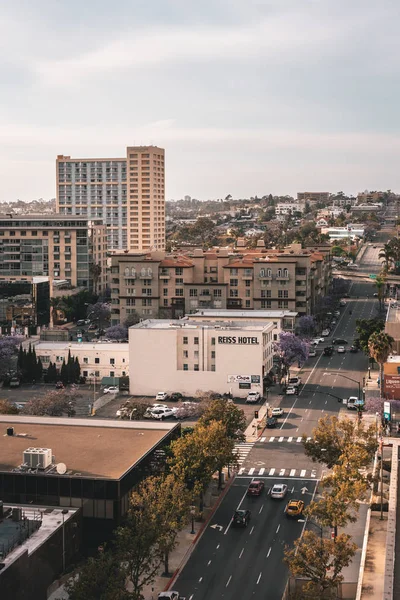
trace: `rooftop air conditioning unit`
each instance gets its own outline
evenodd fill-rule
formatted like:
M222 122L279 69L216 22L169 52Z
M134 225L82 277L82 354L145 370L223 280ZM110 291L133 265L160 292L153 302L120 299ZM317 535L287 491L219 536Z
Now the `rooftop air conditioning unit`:
M29 466L27 467L34 468L45 469L52 464L52 450L48 448L37 448L31 447L23 452L23 463Z

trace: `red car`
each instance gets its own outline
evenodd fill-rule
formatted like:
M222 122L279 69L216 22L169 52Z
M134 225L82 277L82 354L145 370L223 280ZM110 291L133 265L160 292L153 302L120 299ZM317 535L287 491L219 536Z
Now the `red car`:
M250 483L250 484L247 491L247 495L250 496L260 496L264 488L264 482L261 480L255 480Z

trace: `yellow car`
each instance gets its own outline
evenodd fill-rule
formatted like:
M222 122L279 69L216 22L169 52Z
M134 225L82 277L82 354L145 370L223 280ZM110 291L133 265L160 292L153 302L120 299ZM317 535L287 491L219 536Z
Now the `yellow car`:
M304 508L304 502L301 500L290 500L287 505L285 511L287 517L298 517L302 515Z

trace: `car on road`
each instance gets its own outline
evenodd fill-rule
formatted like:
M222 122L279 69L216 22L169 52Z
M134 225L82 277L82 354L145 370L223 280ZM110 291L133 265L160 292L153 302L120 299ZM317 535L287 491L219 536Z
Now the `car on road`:
M168 405L164 404L157 403L153 403L149 408L151 410L161 408L168 408Z
M59 382L56 382L55 388L58 389L64 389L65 387L63 382L61 381L57 381Z
M341 311L338 310L334 311L334 316L338 318L339 318L341 313L339 312Z
M341 307L345 307L346 305L346 301L344 300L340 300L339 305Z
M79 328L80 327L85 325L85 320L83 319L81 319L77 321L76 324Z
M20 386L20 379L17 377L12 377L10 380L9 387L11 388L15 388Z
M378 293L374 293L373 296L374 297L378 297Z
M246 403L254 403L259 402L260 398L261 397L259 392L255 391L250 391L252 392L249 392L246 398Z
M352 353L356 353L358 352L358 348L354 345L352 345L351 347L350 345L349 352Z
M336 319L332 319L331 322L331 326L335 326L337 322Z
M253 480L249 485L247 491L247 495L250 496L260 496L262 493L264 489L264 481L260 480Z
M158 392L155 399L157 401L164 401L168 399L168 394L165 392Z
M310 347L308 356L310 357L314 357L318 355L317 354L315 347Z
M340 338L336 338L331 342L335 345L346 345L349 343L344 339Z
M323 330L321 335L324 337L328 337L330 335L330 331L329 329L325 329Z
M15 402L12 405L18 410L23 410L25 405L21 403Z
M284 412L284 410L283 409L279 407L274 407L276 408L272 408L271 415L272 417L276 417L277 418L283 416Z
M282 499L286 496L288 488L286 484L274 484L271 490L270 497L276 499Z
M326 356L332 356L334 350L333 346L328 346L324 348L323 355Z
M186 598L180 595L179 592L175 591L164 591L159 594L157 598L159 599L157 600L186 600Z
M93 323L94 324L90 324L88 328L88 331L94 331L98 329L98 325Z
M338 346L337 351L339 353L345 353L346 351L346 350L345 346Z
M301 516L303 512L304 508L304 501L300 500L296 500L294 499L289 501L285 509L285 513L287 517L296 518Z
M104 388L103 393L106 394L108 393L113 394L119 393L119 387L117 386L109 386Z
M301 385L302 381L300 377L296 376L297 377L293 377L289 378L288 383L288 385L292 387L292 386L296 387Z
M234 516L233 514L232 526L237 527L247 527L249 523L251 515L250 510L246 509L247 510L240 509L235 511Z
M346 405L348 410L357 410L358 398L354 396L353 396L343 400L343 404Z
M159 420L163 420L167 418L173 417L175 414L176 410L175 406L171 408L167 407L165 408L155 408L151 409L151 408L147 409L145 413L144 412L144 417L147 418Z
M298 388L294 386L288 386L286 390L286 395L294 395L298 394Z
M276 428L276 427L278 423L277 419L274 417L269 417L266 422L266 427L269 428Z

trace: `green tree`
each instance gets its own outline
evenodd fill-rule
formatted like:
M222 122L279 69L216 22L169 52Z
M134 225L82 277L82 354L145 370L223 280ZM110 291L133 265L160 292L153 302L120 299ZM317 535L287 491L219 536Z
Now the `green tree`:
M0 399L0 414L4 415L9 414L19 414L19 411L15 405L8 400L6 399Z
M74 366L74 382L77 383L79 382L81 375L81 370L79 361L78 357L75 357Z
M207 405L207 407L199 420L199 424L207 427L213 420L221 423L225 426L226 436L236 442L240 442L245 441L244 431L245 431L247 424L244 412L241 408L237 407L234 403L224 398L217 398L210 401Z
M63 383L65 386L66 384L67 386L69 377L68 376L68 368L64 358L63 360L60 373L60 379Z
M79 574L73 576L66 582L65 587L69 600L127 600L132 597L127 590L125 584L126 574L124 569L117 557L112 552L108 551L100 553L96 558L90 557L79 569Z
M377 448L376 429L374 424L367 427L363 424L347 418L340 419L336 416L328 415L319 419L317 427L313 430L311 439L307 441L307 436L303 435L302 442L306 453L313 461L322 463L332 468L336 465L348 465L353 470L367 466L373 458Z
M358 334L358 340L360 348L367 354L369 354L369 349L368 344L370 336L374 333L378 333L384 330L385 324L385 320L378 318L371 319L356 319L356 330Z
M288 566L293 577L305 578L310 581L304 586L303 591L310 598L337 598L337 587L343 579L342 570L348 566L356 552L357 546L350 541L350 536L345 534L339 535L334 542L332 540L322 539L312 531L307 531L295 541L293 549L286 548L284 560Z
M370 355L379 365L380 379L380 397L383 398L383 388L384 384L383 377L383 367L388 358L389 354L392 352L394 341L393 337L383 331L371 334L368 343L368 347Z
M93 290L96 295L97 293L98 289L98 283L102 270L101 265L96 263L91 263L90 266L90 273L93 283Z

